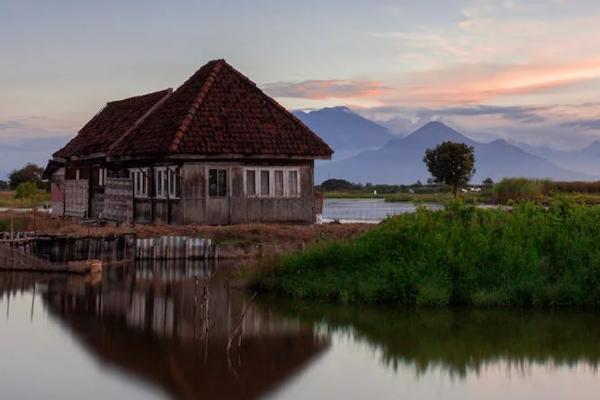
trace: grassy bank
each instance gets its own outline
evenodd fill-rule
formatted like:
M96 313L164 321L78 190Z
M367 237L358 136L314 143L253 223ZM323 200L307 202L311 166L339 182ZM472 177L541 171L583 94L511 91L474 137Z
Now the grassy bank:
M22 199L16 198L16 195L14 191L0 191L0 208L31 208L34 204L38 204L38 206L44 203L48 203L50 200L50 193L42 191L39 192L35 201L31 199Z
M261 290L278 292L299 299L323 300L347 303L429 305L534 306L600 306L600 207L594 207L562 203L552 205L549 209L531 204L525 204L506 211L453 204L443 211L420 210L414 214L406 214L388 219L373 230L353 240L321 244L301 253L282 258L275 267L263 270L256 278L255 286Z

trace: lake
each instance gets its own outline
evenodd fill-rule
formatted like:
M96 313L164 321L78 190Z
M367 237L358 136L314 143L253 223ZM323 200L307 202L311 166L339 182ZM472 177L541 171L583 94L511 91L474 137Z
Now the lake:
M416 204L407 202L387 202L383 199L324 199L323 210L321 217L322 222L329 222L335 220L346 221L369 222L378 222L389 216L413 212L416 210ZM431 203L427 203L422 205L431 209L438 209L442 207L440 204Z
M0 273L0 398L10 399L160 399L164 398L187 399L365 399L595 399L600 389L598 370L600 359L600 313L571 310L555 311L375 308L309 304L292 304L283 299L255 297L232 284L227 273L233 266L186 262L166 264L142 264L104 270L102 276L88 277Z

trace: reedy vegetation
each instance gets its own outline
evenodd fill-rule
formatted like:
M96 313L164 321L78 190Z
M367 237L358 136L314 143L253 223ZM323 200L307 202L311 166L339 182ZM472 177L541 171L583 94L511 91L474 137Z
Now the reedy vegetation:
M495 209L482 209L456 202L439 211L420 209L415 213L388 218L375 229L354 240L324 243L297 254L284 257L275 266L260 273L254 282L258 288L279 292L297 299L325 300L346 303L426 305L531 306L600 306L600 207L584 206L562 201L551 204L549 208L529 203L516 206L510 211Z

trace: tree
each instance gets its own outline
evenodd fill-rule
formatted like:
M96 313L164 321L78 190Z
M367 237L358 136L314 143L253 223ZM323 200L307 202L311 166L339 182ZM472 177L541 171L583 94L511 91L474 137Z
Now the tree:
M28 163L25 167L17 170L13 170L9 176L9 180L10 188L14 190L22 183L27 182L33 182L39 189L43 189L45 187L44 183L42 179L43 168L37 165L32 163Z
M482 181L482 185L486 188L490 188L494 185L494 181L489 177L488 177Z
M357 185L345 180L341 179L328 179L321 183L321 189L325 191L345 191L354 190L358 189Z
M444 183L452 187L454 196L456 196L460 188L468 183L475 171L474 167L475 161L473 147L461 143L445 142L432 149L427 149L423 159L430 173L437 183Z
M8 182L4 180L0 180L0 191L5 191L10 189L9 183Z

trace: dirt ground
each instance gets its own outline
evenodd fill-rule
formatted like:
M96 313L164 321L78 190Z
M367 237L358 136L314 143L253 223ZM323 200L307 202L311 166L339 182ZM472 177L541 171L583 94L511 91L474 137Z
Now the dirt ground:
M140 237L147 237L169 235L196 236L213 239L219 246L221 255L225 257L248 256L279 253L300 249L309 244L323 241L349 239L374 228L375 224L321 224L307 225L285 224L255 224L220 226L186 225L140 225L130 226L113 224L100 227L93 225L84 225L72 220L54 218L37 212L34 218L31 212L24 213L2 212L0 216L0 225L6 229L12 218L15 229L22 230L36 231L45 234L58 234L78 237L91 236L106 236L115 234L134 233Z

